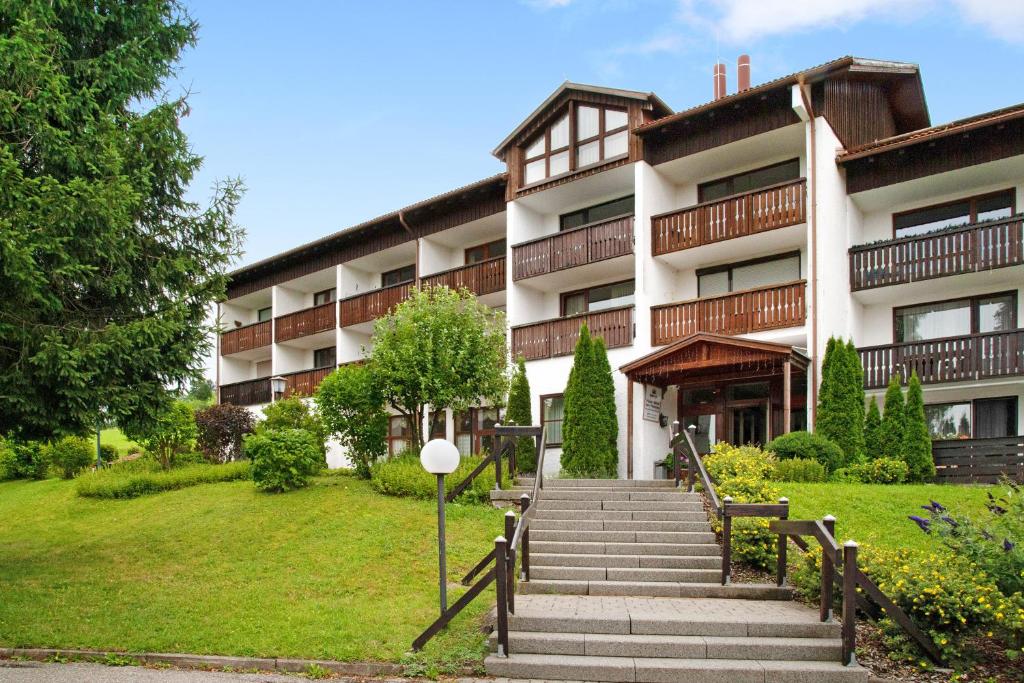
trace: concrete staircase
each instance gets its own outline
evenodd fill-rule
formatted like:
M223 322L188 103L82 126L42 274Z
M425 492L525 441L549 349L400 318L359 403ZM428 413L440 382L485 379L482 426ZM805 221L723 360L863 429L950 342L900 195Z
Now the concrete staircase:
M507 678L648 683L686 681L733 683L867 683L866 669L841 665L840 624L819 622L817 611L793 602L790 590L772 585L720 584L721 553L699 495L678 492L671 481L582 480L545 480L530 531L531 581L519 583L514 614L509 616L509 657L489 656L485 662L489 674ZM520 480L518 490L503 493L505 499L515 499L532 487L532 481Z

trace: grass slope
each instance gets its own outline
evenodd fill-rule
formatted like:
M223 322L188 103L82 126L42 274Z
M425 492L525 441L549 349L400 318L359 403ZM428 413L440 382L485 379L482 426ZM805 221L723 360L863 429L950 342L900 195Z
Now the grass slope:
M119 454L124 455L139 450L139 446L134 442L127 438L119 428L114 427L101 430L100 435L101 443L112 445L117 449ZM95 442L95 431L90 436L91 441Z
M399 661L415 636L437 616L436 506L433 502L384 497L372 491L365 482L338 476L320 478L309 489L281 495L260 494L249 481L205 485L127 501L97 501L76 497L73 482L56 481L0 483L0 574L3 578L3 597L0 601L0 645L73 647L149 651L363 660ZM449 575L454 582L486 552L502 527L502 512L487 507L450 505L448 511ZM479 657L483 642L477 617L493 603L493 591L478 598L418 660L420 671L433 672L439 662ZM449 601L454 601L463 589L449 588Z

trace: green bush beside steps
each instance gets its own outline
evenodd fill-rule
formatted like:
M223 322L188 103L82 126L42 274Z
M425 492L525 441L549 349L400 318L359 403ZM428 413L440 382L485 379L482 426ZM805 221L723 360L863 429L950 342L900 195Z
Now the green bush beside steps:
M437 494L437 485L435 475L426 472L420 463L418 457L410 451L406 451L389 460L380 461L373 466L370 483L375 490L386 495L424 499L434 499ZM495 484L494 465L488 465L458 499L460 502L475 503L489 503L489 494ZM463 457L458 468L445 478L445 489L448 494L469 475L483 460L482 454ZM504 471L502 487L507 488L512 486Z
M108 499L126 499L203 484L246 479L250 477L250 463L245 461L214 465L205 464L189 465L169 470L161 470L153 460L115 465L99 471L90 472L80 475L75 482L77 494L82 497Z

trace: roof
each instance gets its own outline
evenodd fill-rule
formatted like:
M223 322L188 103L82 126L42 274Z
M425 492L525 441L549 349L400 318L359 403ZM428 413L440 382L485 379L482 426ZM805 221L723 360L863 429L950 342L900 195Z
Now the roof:
M652 103L655 108L668 113L672 112L671 108L652 92L644 92L611 88L571 82L567 80L558 87L505 138L491 153L495 156L501 158L503 152L531 123L534 119L540 115L568 91L583 92L648 102Z
M641 135L659 130L665 126L711 110L730 106L779 88L791 86L801 82L813 82L829 75L844 71L853 74L867 74L912 77L916 80L915 95L923 112L923 120L927 122L927 110L918 65L911 63L845 56L840 58L763 83L745 90L731 94L653 121L637 128L635 132Z
M852 149L837 156L837 162L842 163L960 133L1017 119L1024 118L1024 103L980 114L940 125L924 128L868 143Z

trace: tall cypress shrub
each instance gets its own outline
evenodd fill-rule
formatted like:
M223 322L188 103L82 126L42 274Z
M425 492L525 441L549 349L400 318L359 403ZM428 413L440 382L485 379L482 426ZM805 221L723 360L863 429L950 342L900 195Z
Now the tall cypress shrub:
M566 390L563 423L563 449L561 461L562 470L571 476L582 477L603 476L605 472L603 461L607 446L606 431L606 416L597 398L593 346L588 327L584 323L575 349L573 365Z
M604 470L608 476L616 476L618 469L618 452L617 448L618 428L618 421L615 400L615 390L612 372L603 338L597 336L593 341L593 351L596 386L596 395L605 418L604 433L606 449L603 455Z
M865 455L868 460L872 460L880 458L884 456L884 441L882 440L881 425L882 420L876 397L872 396L865 418L864 427Z
M850 339L846 345L845 359L846 363L846 373L844 385L846 401L853 421L851 429L850 442L852 453L849 458L848 462L858 462L865 459L865 437L864 433L865 409L864 372L858 351Z
M520 356L511 382L506 419L506 424L521 426L529 426L533 424L531 405L531 393L526 371L524 359ZM516 458L518 466L521 471L530 472L536 470L536 449L535 440L530 437L518 437L516 445Z
M925 416L924 408L923 393L920 381L915 370L911 376L908 386L905 409L905 426L903 438L903 460L908 464L910 481L920 482L929 481L935 477L935 469L931 446L931 440Z
M905 415L904 400L899 375L892 375L885 396L883 413L880 430L880 442L883 450L879 457L884 457L896 459L904 459L903 452L905 425Z
M846 343L839 339L829 338L822 368L822 377L815 431L840 446L844 454L844 464L858 461L863 457L864 445L863 425L864 414L863 371L856 350L851 343Z

